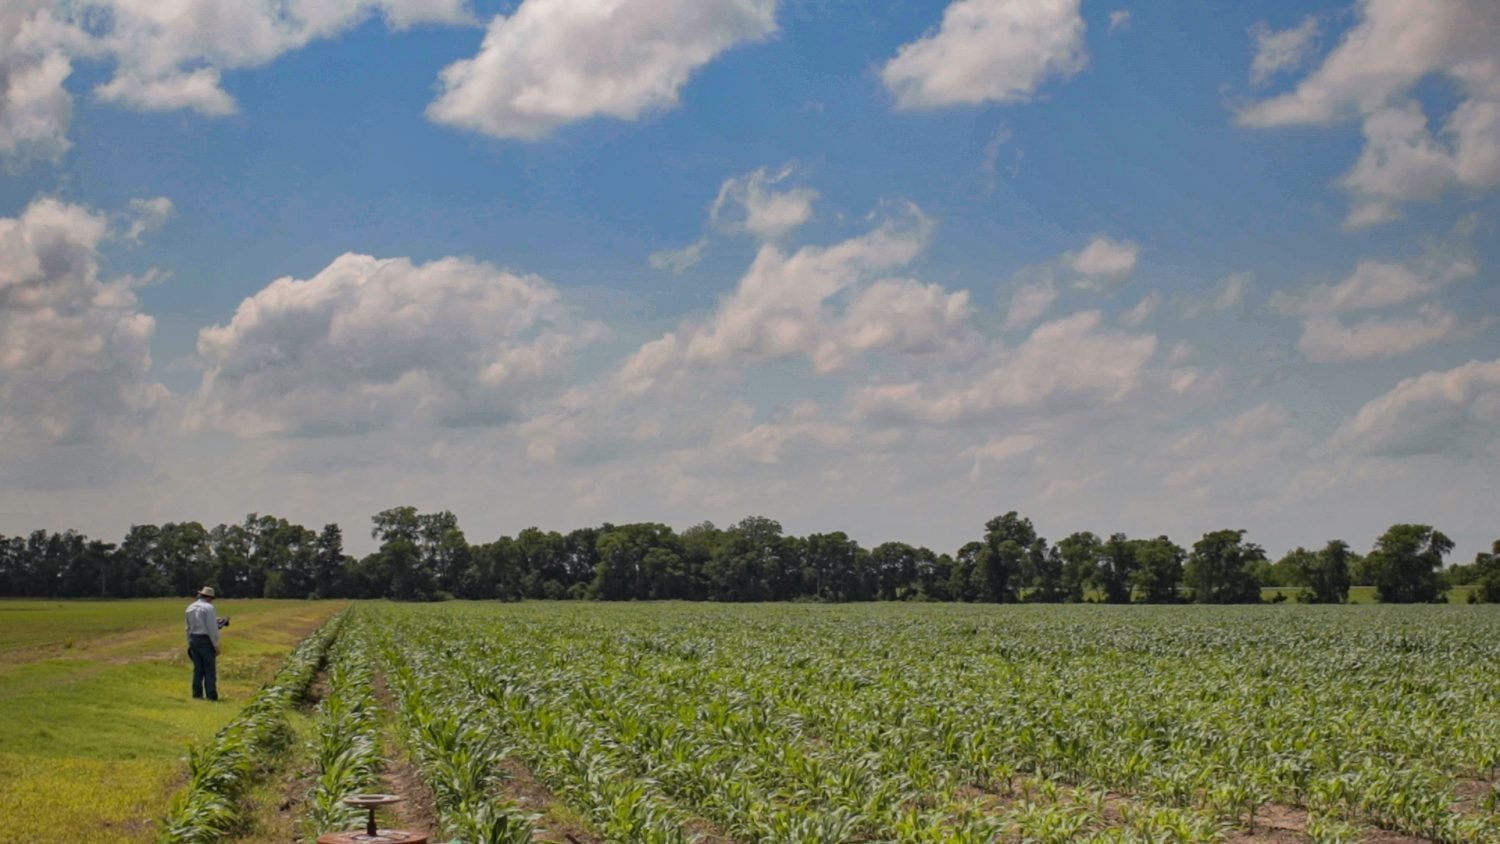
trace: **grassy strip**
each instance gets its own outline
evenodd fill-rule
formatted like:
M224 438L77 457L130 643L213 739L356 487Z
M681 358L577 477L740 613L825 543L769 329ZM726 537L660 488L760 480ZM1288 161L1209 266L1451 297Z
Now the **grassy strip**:
M175 798L157 838L159 844L209 844L241 827L244 817L243 794L266 768L260 761L281 754L291 745L292 733L286 721L286 710L305 695L343 621L340 615L311 635L294 650L274 679L206 746L194 747L189 754L189 786Z
M346 632L332 649L328 670L329 688L320 703L316 737L309 748L317 766L315 782L309 796L303 824L311 839L326 832L357 828L362 820L364 812L341 803L343 798L353 793L373 791L378 784L381 756L378 740L379 710L374 691L372 667L353 636Z

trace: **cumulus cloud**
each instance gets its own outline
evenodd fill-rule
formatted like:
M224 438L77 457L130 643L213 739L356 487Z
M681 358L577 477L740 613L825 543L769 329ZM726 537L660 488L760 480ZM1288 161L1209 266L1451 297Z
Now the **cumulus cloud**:
M61 12L55 4L34 0L15 0L0 5L0 158L14 166L34 158L56 160L69 148L67 129L72 110L72 100L62 85L72 72L72 56L88 38L82 30L58 16Z
M554 286L538 276L518 275L466 259L448 258L417 265L405 258L382 259L347 253L310 279L280 278L241 303L229 323L201 330L197 348L205 370L189 422L191 426L217 428L246 436L354 433L413 422L453 426L502 424L514 420L524 403L567 367L571 351L597 337L598 327L572 319Z
M1135 269L1141 249L1135 242L1100 235L1094 237L1080 250L1065 252L1051 260L1022 268L1013 278L1011 299L1003 328L1010 330L1030 325L1052 308L1059 295L1059 285L1071 282L1073 287L1098 291L1107 291L1125 281ZM1153 300L1149 303L1141 302L1139 318L1143 321L1157 302Z
M1088 60L1079 0L954 0L945 10L940 25L917 40L903 45L881 70L882 83L895 96L898 109L916 109L1026 101L1033 97L1044 82L1053 77L1068 77L1084 69Z
M1006 319L1003 327L1007 329L1020 328L1029 325L1048 311L1058 296L1056 285L1051 279L1031 284L1023 285L1013 292Z
M1082 286L1097 286L1107 283L1116 283L1122 281L1132 273L1138 261L1141 249L1138 244L1129 240L1119 240L1102 235L1095 237L1080 251L1069 256L1068 262L1072 270L1082 276L1078 283Z
M675 106L681 90L695 71L735 45L765 38L774 33L777 0L526 0L511 14L494 17L477 56L450 64L441 74L441 92L426 113L434 121L503 138L539 140L561 125L597 116L630 120Z
M256 67L318 39L336 36L374 14L382 14L394 29L425 22L456 23L469 20L462 0L305 0L289 4L254 2L227 5L217 0L187 0L171 5L149 0L104 0L83 4L105 10L112 25L97 36L94 47L117 61L115 76L95 91L104 100L143 110L191 109L210 116L228 114L236 109L232 97L219 86L222 70Z
M1136 328L1144 324L1160 304L1161 297L1159 293L1153 291L1139 301L1136 306L1120 315L1120 322L1128 327Z
M0 440L17 446L8 456L18 456L25 444L62 445L119 439L131 433L165 397L165 390L149 378L154 319L138 310L132 279L108 280L101 276L99 248L113 236L107 216L84 207L42 197L29 204L17 217L0 218Z
M815 347L812 357L817 372L830 372L845 368L863 353L881 350L907 355L929 355L962 345L969 340L973 313L968 290L950 292L939 285L901 279L878 281L858 291L838 319Z
M1457 315L1440 307L1430 305L1422 307L1415 316L1390 318L1370 317L1348 325L1335 316L1316 316L1305 320L1299 348L1308 359L1317 362L1343 362L1393 358L1454 337L1461 331Z
M701 262L705 250L708 244L707 239L701 238L686 246L678 249L659 250L651 253L648 257L648 263L653 269L664 270L677 274L684 272Z
M1290 413L1279 404L1265 402L1235 415L1218 420L1210 424L1193 427L1177 435L1164 445L1163 453L1170 458L1163 482L1169 488L1198 500L1231 499L1234 494L1243 494L1247 485L1267 466L1284 464L1303 443L1303 435L1292 425Z
M1366 118L1363 125L1366 145L1352 169L1338 182L1355 197L1355 204L1345 222L1348 228L1356 229L1391 221L1401 216L1397 206L1404 201L1430 201L1458 188L1487 189L1500 185L1500 102L1470 100L1461 104L1452 114L1441 137L1434 137L1420 105L1414 102L1378 111Z
M991 439L981 445L968 448L961 452L959 456L973 460L969 475L971 480L978 480L986 463L1003 463L1032 452L1045 442L1041 437L1031 434L1016 434Z
M1463 257L1437 255L1412 264L1367 260L1359 262L1349 275L1337 283L1317 285L1300 294L1278 291L1272 295L1270 302L1272 308L1283 315L1320 316L1343 312L1380 308L1404 303L1432 295L1454 281L1473 276L1478 271L1473 262Z
M1204 298L1186 298L1180 305L1182 316L1187 319L1194 319L1208 312L1224 312L1238 307L1243 303L1253 277L1251 273L1235 273L1218 280L1211 294Z
M897 218L885 221L870 232L830 246L807 246L788 254L773 244L762 245L751 267L707 321L687 320L676 330L643 345L623 366L618 377L627 390L640 391L684 369L705 366L733 366L795 356L809 357L823 370L841 367L852 353L878 348L918 351L926 347L925 334L940 329L949 330L967 314L967 292L950 294L912 282L893 281L877 288L867 287L884 273L911 262L927 244L933 224L913 205ZM860 287L841 319L833 299ZM881 313L882 306L900 309Z
M1131 12L1128 10L1116 10L1109 13L1109 32L1113 33L1120 30L1129 30L1131 22Z
M1394 457L1441 454L1463 456L1495 451L1500 442L1500 359L1489 361L1473 361L1446 371L1434 371L1400 381L1392 390L1370 401L1343 423L1330 441L1334 448L1368 455Z
M1300 68L1314 48L1320 27L1317 18L1308 15L1298 26L1284 30L1273 30L1263 22L1251 28L1250 33L1254 43L1254 53L1250 74L1251 83L1258 86L1266 85L1276 74Z
M725 181L710 208L709 217L711 225L724 232L744 232L764 240L778 239L804 223L812 217L812 204L818 196L817 191L804 187L789 187L781 190L775 187L792 176L793 168L788 165L773 173L764 168Z
M1356 228L1396 219L1402 202L1434 199L1455 189L1488 190L1500 184L1500 22L1500 6L1489 0L1364 0L1358 6L1358 20L1320 66L1290 91L1250 105L1237 114L1242 125L1262 127L1327 123L1361 118L1366 144L1358 162L1339 182L1355 199L1345 225ZM1441 133L1435 136L1411 90L1431 75L1443 75L1461 91L1461 101L1445 121Z
M162 196L148 199L133 199L128 204L126 216L126 230L121 234L124 239L137 243L143 234L159 229L172 214L174 206L170 199Z
M1102 315L1097 311L1085 311L1041 325L1015 350L996 346L978 370L935 382L912 381L857 388L850 397L857 416L868 419L917 421L929 424L951 424L992 418L1007 411L1120 401L1140 386L1147 363L1155 353L1158 338L1150 334L1134 334L1101 327Z
M14 0L0 6L0 155L15 161L31 157L55 158L68 149L67 132L73 101L64 86L77 60L113 62L112 76L93 90L99 100L145 112L188 109L213 117L235 112L234 98L220 86L222 71L263 65L314 40L335 36L374 14L382 14L394 29L426 22L457 23L469 20L463 0L299 0L295 2L195 0L165 3L154 0L81 0L75 3L48 3L35 0Z

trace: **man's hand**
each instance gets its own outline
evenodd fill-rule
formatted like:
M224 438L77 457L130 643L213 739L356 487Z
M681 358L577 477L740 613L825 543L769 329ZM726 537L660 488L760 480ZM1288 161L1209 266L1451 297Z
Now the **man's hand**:
M214 652L216 657L220 656L221 652L219 647L215 647Z

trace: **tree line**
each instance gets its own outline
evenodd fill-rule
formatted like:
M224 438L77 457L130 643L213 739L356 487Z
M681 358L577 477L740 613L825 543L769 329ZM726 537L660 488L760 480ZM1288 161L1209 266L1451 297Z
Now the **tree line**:
M1428 525L1394 524L1363 556L1339 539L1313 550L1298 547L1275 562L1240 529L1211 530L1186 549L1165 536L1144 538L1076 532L1052 544L1038 535L1031 521L1012 511L985 522L983 536L950 554L892 541L867 549L841 531L790 536L772 519L753 515L723 529L707 521L680 532L660 523L606 524L561 533L532 527L485 544L470 544L452 512L422 513L413 507L396 507L371 517L378 550L359 558L344 553L342 530L332 523L317 531L274 516L251 514L241 523L206 528L196 522L133 526L119 544L90 539L74 530L0 538L0 595L15 597L146 597L190 594L209 583L223 596L243 598L386 598L398 600L500 599L783 601L804 600L831 602L913 600L956 602L1257 603L1267 586L1294 589L1295 600L1312 603L1345 603L1352 585L1373 586L1382 603L1442 602L1453 585L1473 585L1469 600L1500 603L1500 540L1469 564L1443 567L1453 541Z

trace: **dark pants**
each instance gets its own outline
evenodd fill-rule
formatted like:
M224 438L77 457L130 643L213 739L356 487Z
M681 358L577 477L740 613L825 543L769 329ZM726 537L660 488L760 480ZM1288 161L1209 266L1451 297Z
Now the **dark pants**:
M207 700L218 700L216 681L216 655L212 640L207 635L192 635L189 640L188 653L193 664L192 698L203 698L206 694Z

